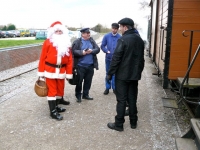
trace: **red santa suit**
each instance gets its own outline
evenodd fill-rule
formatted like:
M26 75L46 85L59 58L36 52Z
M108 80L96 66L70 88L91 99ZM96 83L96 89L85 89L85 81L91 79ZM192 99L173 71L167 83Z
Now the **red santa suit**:
M56 100L56 98L61 98L64 94L65 78L70 79L72 78L72 74L73 62L71 47L70 49L71 43L69 38L69 36L67 40L62 38L63 42L63 43L59 44L59 40L57 40L57 43L54 41L53 36L56 30L60 30L66 35L66 29L64 29L60 22L54 22L48 30L47 38L44 42L43 44L39 62L38 71L38 76L44 76L48 87L48 93L47 100ZM63 36L63 37L67 37L68 36Z

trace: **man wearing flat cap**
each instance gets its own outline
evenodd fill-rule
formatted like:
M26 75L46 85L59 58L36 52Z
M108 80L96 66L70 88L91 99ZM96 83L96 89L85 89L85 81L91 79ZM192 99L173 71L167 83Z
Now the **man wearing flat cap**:
M83 28L79 31L82 33L90 33L90 32L89 28Z
M117 114L115 117L115 122L113 123L108 123L107 126L111 129L117 130L118 131L122 131L124 130L123 125L125 121L124 117L125 117L126 102L127 103L129 104L129 115L130 125L133 130L137 127L138 116L137 115L137 106L138 84L138 80L142 79L141 78L141 76L144 66L144 42L135 30L134 27L134 23L132 19L128 18L123 18L117 23L120 24L120 30L122 34L122 37L118 40L116 48L111 61L110 68L107 75L107 80L110 80L113 74L114 75L115 73L115 90L116 94L117 104L116 108Z
M132 19L128 18L124 18L120 20L119 23L120 24L126 25L130 25L130 29L132 25L133 28L135 33L139 35L140 37L140 35L137 29L134 28L134 23ZM128 105L129 107L128 102L127 100L127 106L128 108L125 112L125 116L128 116L129 114L129 109Z
M101 46L102 51L106 54L105 58L105 62L106 74L106 76L109 69L112 57L117 44L117 40L122 36L118 33L119 25L116 23L112 23L111 26L112 29L111 32L107 33L103 38ZM110 81L109 79L109 81L105 79L105 88L106 86L104 93L104 95L107 95L109 92L109 88L110 90L112 86L112 88L114 93L115 93L115 76L113 75L111 79Z
M84 28L80 30L81 34L81 37L74 41L72 45L72 49L74 57L74 68L76 68L78 73L79 79L79 81L75 88L75 95L79 103L84 99L89 100L93 100L93 98L89 96L89 91L91 87L93 75L94 75L94 69L95 67L98 71L98 62L96 54L97 54L100 52L100 48L99 47L90 35L90 31L89 28ZM84 82L83 85L83 91L82 88L82 82Z

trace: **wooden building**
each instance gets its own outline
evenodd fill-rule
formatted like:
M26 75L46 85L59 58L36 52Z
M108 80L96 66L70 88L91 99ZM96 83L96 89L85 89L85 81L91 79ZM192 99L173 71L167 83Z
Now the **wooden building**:
M151 0L149 5L151 6L151 15L150 19L148 36L149 38L149 55L152 59L158 71L158 74L162 74L163 78L163 88L167 88L170 80L177 80L178 77L184 77L188 67L188 63L190 47L191 37L192 37L191 59L192 59L197 48L200 43L200 0ZM193 66L189 75L190 78L200 78L200 53ZM189 36L186 37L181 33L186 30L184 34Z

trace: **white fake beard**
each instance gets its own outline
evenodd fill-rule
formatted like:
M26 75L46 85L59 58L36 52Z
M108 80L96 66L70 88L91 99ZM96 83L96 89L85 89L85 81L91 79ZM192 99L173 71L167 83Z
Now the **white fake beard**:
M58 51L58 55L60 56L64 56L65 55L69 56L69 48L71 44L70 40L68 36L64 34L59 35L55 34L54 33L50 39L50 42L52 42L54 47L56 47L57 51Z

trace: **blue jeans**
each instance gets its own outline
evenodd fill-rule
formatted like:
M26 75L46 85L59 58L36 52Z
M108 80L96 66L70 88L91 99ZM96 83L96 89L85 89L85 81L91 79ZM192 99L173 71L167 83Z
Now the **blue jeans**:
M115 89L115 75L113 75L111 80L109 81L106 80L106 77L105 79L105 83L106 89L111 89L111 86L114 91ZM108 73L111 61L112 60L105 60L106 74L107 76L107 72Z

